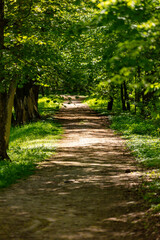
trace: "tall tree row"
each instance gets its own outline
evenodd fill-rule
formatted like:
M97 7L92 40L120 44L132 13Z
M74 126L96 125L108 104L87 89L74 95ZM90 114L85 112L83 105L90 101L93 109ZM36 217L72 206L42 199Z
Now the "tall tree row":
M36 1L26 0L9 1L0 0L0 133L0 159L3 160L8 158L7 151L9 140L11 122L12 110L15 92L17 87L21 87L29 82L37 82L43 73L43 69L44 69L47 61L48 64L48 56L49 54L51 59L53 54L55 59L53 40L51 39L51 43L46 47L49 35L51 37L50 31L52 23L54 26L53 17L54 19L53 13L57 3L53 5L53 1ZM25 102L21 98L21 102ZM17 108L18 106L18 100L17 102ZM21 121L24 117L21 117ZM49 46L52 45L52 48Z
M77 1L63 0L59 1L51 0L0 0L0 133L0 160L8 159L7 150L9 144L9 140L13 103L15 109L16 121L21 124L39 116L37 109L37 99L39 86L47 86L56 91L67 89L75 89L80 85L79 89L83 88L83 78L84 74L80 61L84 58L83 54L79 54L81 46L79 36L83 25L84 25L82 16L86 15L86 19L89 13L88 9L92 3ZM81 76L79 83L77 83L77 76ZM16 97L14 97L16 92Z
M140 111L144 116L151 115L159 117L160 103L159 94L160 96L160 83L159 79L160 75L160 29L160 0L146 0L142 1L136 0L117 0L115 1L109 0L107 1L94 1L96 5L100 10L95 19L96 24L102 29L101 36L104 41L102 46L103 50L101 56L101 63L99 66L103 73L97 90L102 96L104 91L108 92L107 96L109 101L113 102L113 98L117 102L121 101L121 106L123 110L130 110L130 103L134 108L135 112ZM101 87L103 81L103 88Z
M120 107L125 111L130 111L139 112L145 116L152 116L156 118L160 117L160 84L159 80L160 74L160 15L160 0L109 0L105 1L91 0L7 0L0 0L0 133L0 160L7 159L7 150L9 143L9 139L13 104L15 109L16 121L21 124L33 119L39 117L37 105L38 95L39 88L46 86L54 92L65 93L82 93L84 94L94 92L96 96L105 98L108 102L108 110L112 110L113 106Z

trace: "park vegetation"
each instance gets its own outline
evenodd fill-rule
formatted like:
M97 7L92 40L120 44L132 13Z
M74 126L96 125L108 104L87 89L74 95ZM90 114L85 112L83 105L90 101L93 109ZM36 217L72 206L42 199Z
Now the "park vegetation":
M54 119L54 115L62 105L63 100L64 99L54 95L49 97L44 97L40 96L38 103L38 108L42 118L37 121L32 122L22 125L18 125L11 128L10 141L10 146L8 152L8 154L12 162L8 161L0 161L0 188L6 187L16 182L18 179L23 178L23 179L32 174L36 171L37 164L43 161L48 158L55 153L56 149L56 143L58 139L60 139L63 132L61 125Z
M128 145L138 160L148 171L147 175L153 180L145 184L144 196L151 202L155 209L160 209L160 199L158 195L160 191L160 184L159 180L160 172L160 145L159 141L160 133L160 16L160 0L104 0L0 0L0 134L0 173L5 182L0 183L3 187L11 181L7 176L9 172L19 167L18 176L26 175L22 169L27 163L32 172L34 163L30 160L37 154L37 159L43 159L48 156L45 143L37 147L38 137L45 140L50 135L59 136L61 129L57 123L53 123L50 118L43 118L47 115L53 115L52 111L59 109L62 99L54 96L60 94L81 94L90 96L88 103L91 107L103 114L108 115L112 123L111 127L120 132L128 139ZM43 108L39 106L51 103L55 104ZM34 130L39 128L37 136L33 134ZM14 159L22 159L22 165Z

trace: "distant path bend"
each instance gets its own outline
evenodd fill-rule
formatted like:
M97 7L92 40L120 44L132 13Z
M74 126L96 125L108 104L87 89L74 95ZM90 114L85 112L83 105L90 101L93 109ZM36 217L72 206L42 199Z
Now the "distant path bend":
M144 214L144 210L141 206L141 202L134 195L130 193L130 188L137 184L138 174L135 161L125 148L124 141L119 137L110 129L106 129L105 119L98 116L84 104L74 98L71 102L65 104L56 117L63 125L65 132L62 140L59 141L57 152L52 158L47 160L40 165L35 175L30 176L27 180L22 180L7 189L0 191L0 240L7 240L11 239L18 240L83 240L151 240L150 236L147 236L144 229L140 228L141 219Z

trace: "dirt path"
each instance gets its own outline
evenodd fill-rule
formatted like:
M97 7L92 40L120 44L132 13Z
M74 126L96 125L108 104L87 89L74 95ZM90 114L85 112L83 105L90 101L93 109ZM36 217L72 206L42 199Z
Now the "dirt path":
M124 141L114 134L112 130L105 128L105 120L95 114L85 105L76 100L71 104L67 104L60 112L57 117L63 124L65 131L64 138L58 143L58 153L41 164L35 175L30 177L26 180L22 180L7 189L0 191L0 240L6 240L10 239L19 240L27 239L48 240L113 240L145 240L151 240L139 226L141 219L145 212L136 196L130 193L130 188L137 184L138 174L136 169L134 160L124 148Z

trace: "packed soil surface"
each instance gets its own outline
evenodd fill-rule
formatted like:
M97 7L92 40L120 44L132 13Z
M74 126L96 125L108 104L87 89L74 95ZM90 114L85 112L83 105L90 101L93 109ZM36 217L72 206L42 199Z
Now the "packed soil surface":
M10 239L17 240L29 239L44 240L143 240L160 239L158 238L153 238L149 234L143 220L146 210L142 201L137 195L137 187L140 177L140 173L137 168L135 160L128 151L125 146L125 141L117 135L111 129L107 128L108 122L107 118L99 116L78 100L75 98L70 101L65 103L64 106L56 116L56 119L61 122L64 128L64 134L62 139L58 142L56 154L42 163L38 166L35 174L31 176L26 180L20 180L15 184L8 188L0 191L0 240L6 240Z

